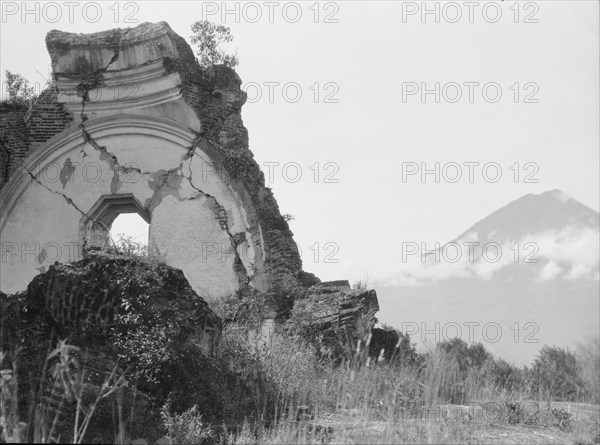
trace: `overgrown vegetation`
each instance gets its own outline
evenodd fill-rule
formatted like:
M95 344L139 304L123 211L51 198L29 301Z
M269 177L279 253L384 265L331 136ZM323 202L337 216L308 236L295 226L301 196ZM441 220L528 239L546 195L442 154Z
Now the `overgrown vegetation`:
M212 66L221 64L233 68L238 65L239 60L236 54L228 54L220 47L224 43L229 43L233 41L233 36L231 33L230 28L223 25L217 25L206 20L202 20L194 23L191 28L193 33L191 37L191 43L197 45L197 51L198 61L201 67L209 70Z
M126 239L99 252L92 249L80 267L98 267L98 274L115 278L106 289L132 310L119 311L105 334L92 318L82 318L77 326L55 327L49 335L39 328L44 322L38 317L25 324L16 322L14 300L26 305L25 296L2 296L2 361L0 401L2 434L5 441L125 443L142 436L151 443L166 435L175 443L239 445L261 443L483 443L481 430L497 426L543 430L578 443L599 443L598 410L589 415L578 414L576 402L598 401L598 338L587 339L575 353L556 347L543 347L532 366L521 368L493 356L480 344L468 344L458 339L440 343L420 353L407 335L388 326L374 329L367 342L359 343L350 360L342 360L324 347L342 339L320 337L285 324L272 336L264 334L264 319L274 316L263 309L273 305L272 297L248 290L211 305L224 322L220 343L212 356L205 355L193 340L180 337L190 332L189 309L166 305L152 296L155 288L174 292L173 299L186 301L185 292L175 289L165 275L163 263ZM7 341L7 337L17 323L21 341ZM109 255L118 267L114 268L94 258ZM87 277L80 268L77 276Z
M27 106L34 100L36 96L34 87L31 87L28 80L20 74L5 70L5 75L6 79L4 83L4 88L2 102L10 105Z

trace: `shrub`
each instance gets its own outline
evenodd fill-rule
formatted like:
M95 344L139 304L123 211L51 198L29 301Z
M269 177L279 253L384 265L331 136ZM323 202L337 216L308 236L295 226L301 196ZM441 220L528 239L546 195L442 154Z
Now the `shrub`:
M600 336L596 336L588 338L578 345L576 355L579 366L579 379L582 383L582 387L581 401L591 403L600 404Z
M234 68L239 62L237 55L228 55L219 47L223 43L230 43L233 39L229 27L222 25L216 25L206 20L196 21L192 26L192 30L194 34L191 37L191 43L198 46L197 56L199 57L198 61L201 67L206 69L218 64L222 64L226 66Z
M572 401L576 400L580 390L583 386L580 376L580 368L575 355L567 349L560 348L556 347L544 346L535 360L533 365L534 391L537 396L544 399L555 400Z
M161 413L164 425L172 442L178 444L208 445L214 443L215 438L215 434L212 428L202 420L202 416L198 411L197 406L195 405L181 414L172 414L170 410L170 405L166 404Z
M7 97L3 98L3 102L12 105L28 106L36 97L34 88L29 86L29 81L20 74L13 73L8 70L5 70L6 81L5 81Z
M494 385L504 389L505 391L514 393L527 390L526 371L502 359L498 358L493 360L491 372Z

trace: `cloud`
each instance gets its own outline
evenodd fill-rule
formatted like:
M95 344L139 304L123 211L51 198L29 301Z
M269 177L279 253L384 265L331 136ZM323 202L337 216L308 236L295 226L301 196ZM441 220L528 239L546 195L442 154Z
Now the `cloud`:
M555 279L563 270L556 261L551 260L546 264L545 264L542 270L539 275L536 279L536 281L549 281Z
M588 227L583 228L576 226L569 226L560 231L551 231L540 234L531 238L532 241L536 243L539 248L539 257L561 265L570 271L563 277L570 280L577 279L596 279L600 262L600 253L599 249L600 241L600 235L599 231Z
M511 265L528 266L535 274L534 281L547 281L556 279L577 280L598 280L599 274L600 253L598 247L600 243L599 230L578 225L570 225L561 230L548 231L532 235L527 235L516 241L479 243L477 233L469 232L464 238L434 249L424 243L404 243L402 249L402 262L395 272L381 281L393 285L420 285L455 278L477 278L489 280L502 270Z

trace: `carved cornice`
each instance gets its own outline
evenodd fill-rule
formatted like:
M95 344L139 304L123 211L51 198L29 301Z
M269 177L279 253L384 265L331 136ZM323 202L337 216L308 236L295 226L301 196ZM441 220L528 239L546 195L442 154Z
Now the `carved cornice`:
M122 71L108 71L104 73L97 87L89 87L93 84L68 77L57 76L58 96L57 101L64 104L70 112L77 116L84 111L86 115L93 113L126 112L130 110L154 106L181 98L181 78L177 72L167 73L163 66L162 60L158 60L146 65Z

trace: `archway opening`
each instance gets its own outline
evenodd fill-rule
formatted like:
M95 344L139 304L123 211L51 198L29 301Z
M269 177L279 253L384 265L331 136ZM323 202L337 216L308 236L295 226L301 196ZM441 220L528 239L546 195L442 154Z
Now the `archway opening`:
M149 213L132 194L116 194L114 195L103 195L98 200L80 221L80 234L82 246L96 249L110 247L117 248L125 253L142 254L148 254L148 245L150 217Z
M118 249L127 253L143 254L147 254L148 250L149 230L149 223L138 213L119 213L110 226L109 235L111 240L111 244L118 248Z

